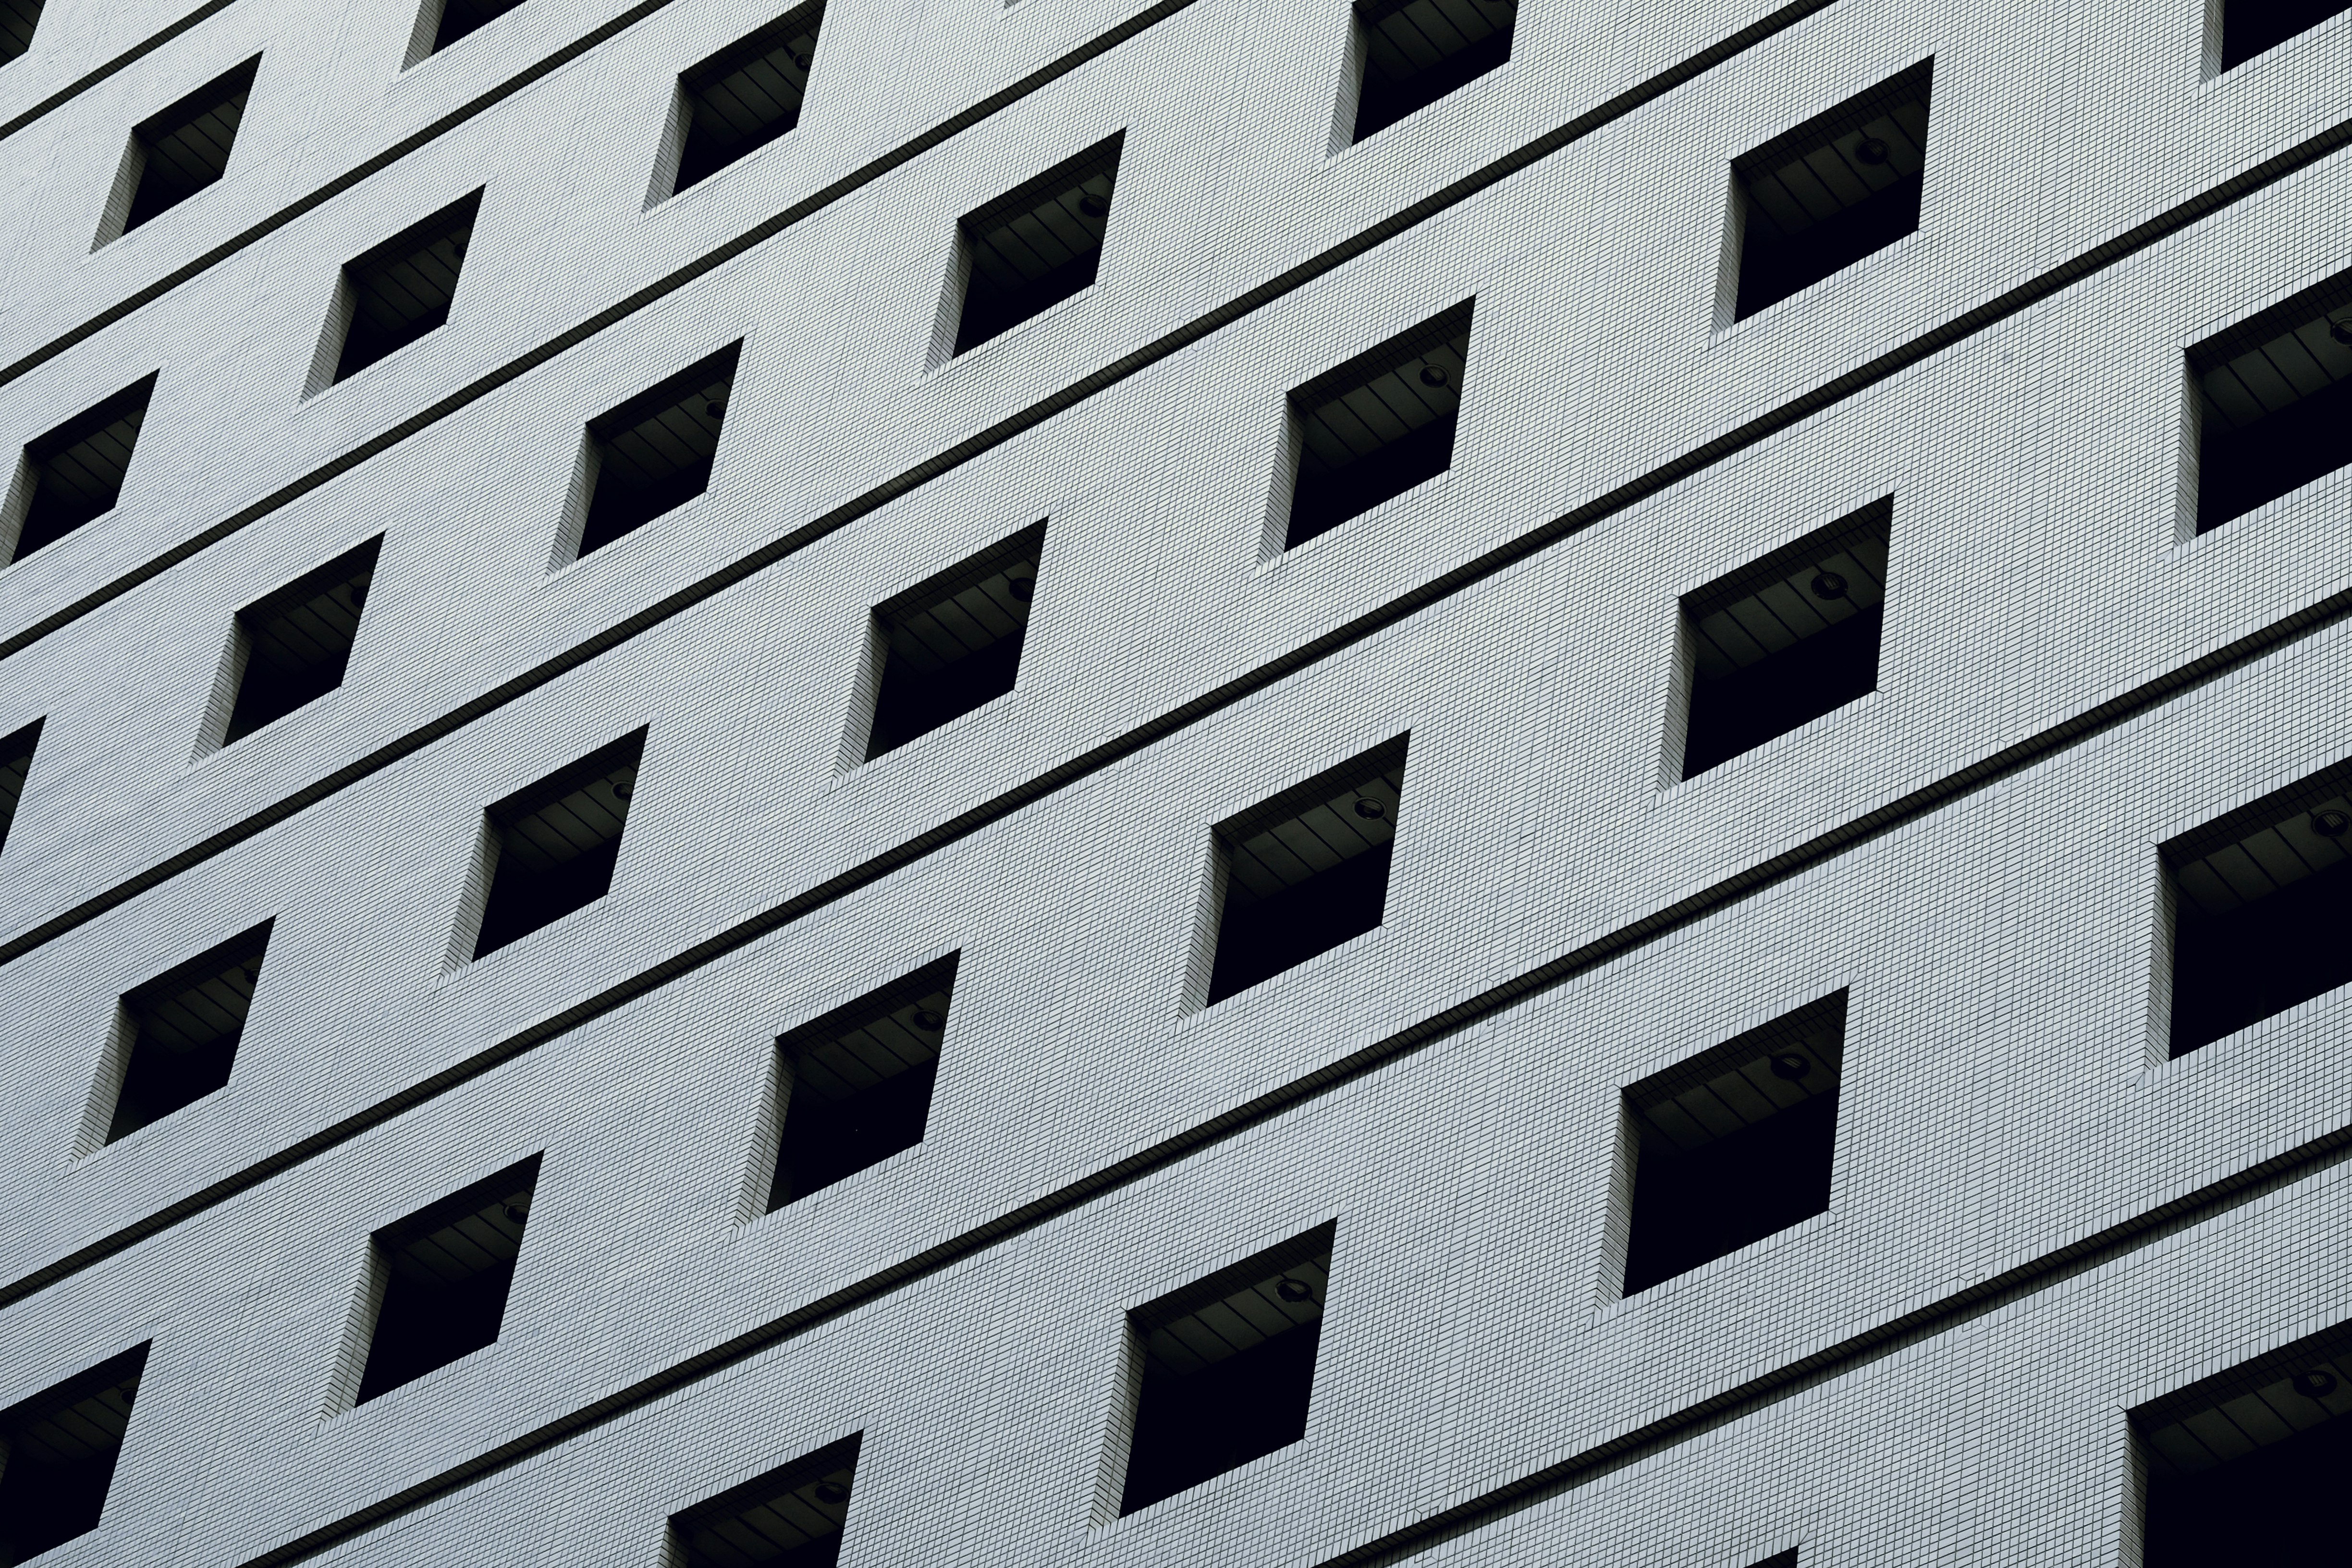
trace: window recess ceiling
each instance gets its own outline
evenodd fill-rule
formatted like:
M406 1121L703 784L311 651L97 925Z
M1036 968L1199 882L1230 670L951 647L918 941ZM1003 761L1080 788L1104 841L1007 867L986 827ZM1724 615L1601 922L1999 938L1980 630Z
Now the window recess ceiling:
M445 325L451 312L482 194L479 189L415 224L344 265L342 281L348 312L331 380L341 382Z
M1293 391L1287 399L1297 434L1298 453L1284 543L1292 549L1451 468L1475 300L1466 301L1362 353Z
M362 1403L427 1374L498 1341L539 1178L541 1156L534 1156L428 1205L370 1238L383 1269L383 1290L355 1401Z
M854 1488L861 1439L854 1436L797 1459L672 1516L668 1526L684 1568L831 1568L837 1560Z
M244 666L222 743L231 743L341 687L357 637L382 543L381 536L328 563L238 612L236 634L243 642Z
M111 511L118 504L158 376L152 373L26 445L8 500L4 539L0 537L0 562L20 560Z
M1363 38L1364 64L1351 139L1360 142L1508 61L1517 10L1514 0L1377 0L1356 5L1355 16Z
M589 497L574 554L586 555L625 536L708 491L742 347L740 340L609 410L588 425ZM557 565L567 557L559 549Z
M259 62L258 55L136 125L116 180L116 187L93 249L142 226L224 178Z
M878 757L1014 689L1042 561L1045 527L1041 521L893 598L873 611L881 663L865 759Z
M953 953L779 1037L783 1110L776 1165L768 1207L772 1211L920 1143L926 1129L939 1058L950 1019L959 957Z
M681 74L678 85L688 120L672 192L686 190L792 132L798 124L824 13L823 5L804 5Z
M477 960L603 898L610 889L635 789L646 731L640 730L591 753L487 810L494 847L490 881L474 953Z
M2196 396L2199 432L2197 532L2205 532L2352 463L2352 273L2347 271L2274 306L2189 350L2189 367Z
M957 227L965 266L960 317L952 353L960 355L1094 284L1110 216L1124 137L1123 132L1048 170L963 217Z
M1919 225L1934 63L1927 59L1742 156L1733 163L1735 196L1742 209L1736 319L1745 318L1800 291L1914 231Z
M142 1343L0 1414L0 1558L20 1564L96 1529L100 1523L142 1384L149 1347Z
M227 1086L266 955L273 925L266 922L172 969L123 995L120 1004L130 1037L106 1135L110 1144Z

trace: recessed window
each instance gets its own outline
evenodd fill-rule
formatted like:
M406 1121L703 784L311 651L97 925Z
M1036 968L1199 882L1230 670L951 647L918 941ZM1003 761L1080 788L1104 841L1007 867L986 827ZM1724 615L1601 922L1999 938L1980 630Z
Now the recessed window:
M1288 400L1296 456L1282 539L1292 549L1446 471L1452 463L1475 302L1467 301L1292 391Z
M1883 500L1684 597L1681 609L1691 656L1691 678L1680 776L1690 779L1877 689L1892 502Z
M1829 1203L1847 998L1843 991L1661 1072L1624 1090L1624 1115L1633 1146L1633 1178L1622 1290L1628 1297L1826 1211Z
M669 1530L684 1568L831 1568L837 1562L855 1480L861 1439L855 1436L779 1468L670 1518Z
M259 61L257 56L134 127L92 249L97 249L176 206L224 177Z
M482 195L478 190L398 234L345 265L341 275L310 392L347 378L444 326L449 317Z
M1360 142L1508 61L1517 14L1515 0L1373 0L1354 5L1354 25L1360 36L1363 64L1351 138Z
M2305 782L2242 807L2162 847L2173 890L2170 1056L2184 1055L2250 1025L2352 982L2352 952L2340 934L2352 910L2352 765L2337 764Z
M357 637L382 542L379 536L239 611L233 628L227 671L235 694L221 742L229 744L340 688Z
M873 690L871 716L861 761L880 756L1014 689L1036 586L1045 527L1041 522L898 595L873 611L867 680Z
M1130 1513L1304 1438L1307 1426L1328 1279L1334 1228L1327 1226L1129 1314L1138 1395L1119 1512Z
M1926 61L1738 158L1732 166L1737 289L1731 319L1748 317L1916 231L1920 218L1933 61Z
M2352 463L2352 273L2346 272L2190 349L2188 363L2197 405L2197 532L2203 533Z
M608 545L704 493L709 489L741 347L740 341L692 365L612 409L588 425L577 485L553 563L559 565Z
M473 954L478 960L603 898L610 889L635 786L646 732L638 730L488 809L485 877L488 886Z
M2272 49L2348 9L2345 0L2227 0L2220 9L2220 68L2225 71Z
M677 153L671 180L656 182L654 202L692 186L790 132L799 121L823 16L822 4L803 5L682 73L678 80Z
M0 0L0 66L13 60L29 50L46 0Z
M541 1159L536 1156L428 1206L372 1237L376 1279L382 1291L355 1402L363 1403L497 1342L535 1191Z
M952 353L962 354L1094 284L1109 218L1123 141L1123 132L1056 166L963 217L958 227L959 260L948 294L944 321L955 322Z
M2199 1382L2131 1413L2147 1471L2144 1568L2205 1568L2218 1563L2321 1563L2344 1557L2341 1512L2324 1500L2337 1496L2352 1466L2352 1333L2341 1325Z
M0 851L5 849L37 746L43 722L37 720L0 740Z
M157 378L151 374L26 446L0 525L0 560L20 560L112 510L119 500Z
M445 49L519 7L525 0L424 0L412 36L412 42L403 68L415 66L425 58Z
M0 1413L0 1558L20 1564L99 1527L143 1373L149 1346L142 1345Z
M272 926L267 922L151 980L121 998L116 1047L111 1057L121 1071L104 1141L113 1142L224 1088L229 1080L267 950Z
M782 1037L777 1042L781 1072L782 1130L769 1208L773 1211L918 1144L923 1138L956 975L957 957L953 954Z
M1218 932L1205 1001L1212 1005L1381 925L1409 737L1401 736L1217 826L1213 853L1223 896L1212 900Z

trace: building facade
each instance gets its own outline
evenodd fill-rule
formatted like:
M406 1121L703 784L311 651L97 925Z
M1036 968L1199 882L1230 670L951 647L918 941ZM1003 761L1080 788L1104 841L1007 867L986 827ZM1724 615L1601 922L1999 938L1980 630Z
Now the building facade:
M1508 1565L2190 1564L2340 1558L2331 1486L2352 1450L2352 18L2325 0L0 0L0 161L11 283L0 324L0 1561L102 1565Z

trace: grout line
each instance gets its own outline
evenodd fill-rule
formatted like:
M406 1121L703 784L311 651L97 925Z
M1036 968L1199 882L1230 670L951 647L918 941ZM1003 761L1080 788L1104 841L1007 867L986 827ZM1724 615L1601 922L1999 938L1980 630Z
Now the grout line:
M69 82L0 125L0 141L12 136L55 110L96 87L226 10L235 0L206 0L184 16L110 60Z
M1604 518L2037 300L2062 287L2038 279L1928 335L1935 346L1906 345L1685 456L1426 584L887 851L740 921L288 1146L0 1287L3 1310L471 1081L520 1055L678 979L1375 635ZM1326 1081L1354 1076L1549 985L1559 984L2013 773L2352 616L2352 586L2288 616L1510 981L1292 1086L1304 1097ZM420 747L404 741L352 763L254 822L234 827L164 863L143 886L199 862ZM102 910L52 921L0 950L5 963ZM446 721L451 730L499 704L520 682L544 683L534 671L467 704ZM617 645L693 588L602 633L585 647ZM2159 237L2194 220L2177 210L2138 228ZM2300 148L2217 189L2227 191L2298 154ZM2186 204L2210 211L2242 194L2235 195ZM766 563L756 556L729 571L745 576ZM2104 248L2107 262L2132 252L2119 240ZM2352 135L2351 124L2312 141Z
M856 192L1195 4L1198 0L1157 0L1156 4L785 208L782 212L378 434L1 641L0 658L5 658L104 606L178 564L424 430ZM16 363L0 369L0 386L21 376L326 202L674 1L643 0L641 4L511 79L436 121L271 217L215 247ZM1816 8L1832 0L1804 0Z
M1772 16L1237 298L1021 410L254 814L0 944L2 966L454 733L1444 212L1832 3L1833 0L1796 0ZM509 365L476 380L319 469L264 498L87 597L0 642L0 659L22 650L727 262L835 199L866 176L866 170L844 178L669 277L654 282ZM1561 521L1507 546L1488 560L1533 552L1572 528ZM1129 22L1136 33L1195 2L1166 0ZM1466 584L1487 573L1475 563L1439 581ZM974 124L999 107L992 98L965 112ZM1015 84L996 96L1024 94L1046 72ZM1123 39L1104 34L1087 47L1101 53ZM1580 509L1576 516L1617 504L1609 497Z

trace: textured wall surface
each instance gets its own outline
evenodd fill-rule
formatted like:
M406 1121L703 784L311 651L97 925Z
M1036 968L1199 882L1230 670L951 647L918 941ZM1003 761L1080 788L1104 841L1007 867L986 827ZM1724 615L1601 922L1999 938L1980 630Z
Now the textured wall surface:
M2220 72L2221 2L1526 0L1508 63L1363 143L1331 152L1351 19L1341 0L829 0L798 129L671 200L646 205L677 73L782 13L760 0L533 0L404 71L413 0L47 0L31 50L0 68L0 455L152 372L157 386L116 509L0 572L0 736L42 725L0 867L0 1410L140 1343L152 1349L101 1521L43 1564L664 1564L668 1516L838 1438L863 1434L843 1564L2139 1564L2137 1408L2352 1316L2352 1012L2336 991L2170 1060L2168 840L2345 759L2352 660L2346 469L2200 535L2185 350L2352 265L2352 14ZM1849 1004L1829 1211L1625 1299L1625 1086L1840 990ZM1129 1310L1336 1220L1307 1438L1125 1518L1098 1505ZM1878 689L1707 773L1680 779L1681 596L1884 497L1893 516ZM1381 926L1213 1007L1197 1005L1215 824L1402 734L1411 749ZM1934 109L1918 231L1763 312L1718 321L1730 160L1930 58ZM1466 300L1476 302L1452 469L1293 551L1266 546L1290 389ZM961 954L929 1119L919 1145L772 1214L777 1036L949 953ZM1045 550L1016 690L870 763L844 766L874 605L1043 520ZM356 1407L372 1232L535 1153L542 1174L498 1343ZM960 216L1121 131L1118 200L1093 288L944 364L928 357ZM486 806L641 727L645 756L610 895L478 961L461 930ZM744 346L709 492L609 546L551 571L586 420L738 339ZM265 920L274 933L228 1087L101 1148L86 1134L124 994ZM379 534L383 550L341 688L232 746L204 742L236 612ZM485 193L447 327L305 398L341 265L478 187ZM258 54L227 177L121 239L91 250L131 125Z

